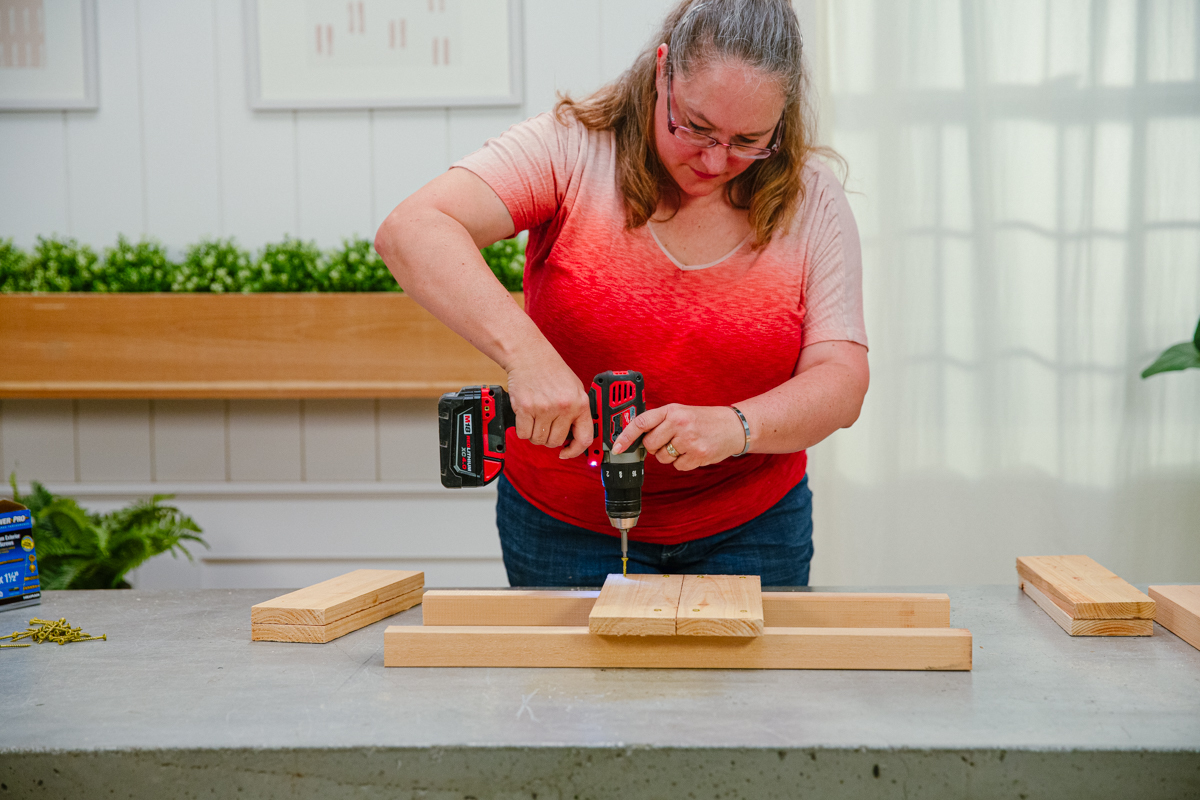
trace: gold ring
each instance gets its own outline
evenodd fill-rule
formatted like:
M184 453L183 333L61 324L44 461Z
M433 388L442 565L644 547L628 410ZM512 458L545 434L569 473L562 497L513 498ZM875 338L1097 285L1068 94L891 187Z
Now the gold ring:
M681 455L676 449L670 441L665 446L665 450L674 458L678 459Z

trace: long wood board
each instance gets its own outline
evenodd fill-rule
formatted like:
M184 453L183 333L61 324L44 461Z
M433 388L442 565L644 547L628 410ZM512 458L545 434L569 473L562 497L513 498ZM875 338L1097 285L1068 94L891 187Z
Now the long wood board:
M1113 620L1120 619L1154 619L1155 604L1152 599L1086 555L1017 557L1017 571L1021 579L1030 582L1073 619Z
M760 577L756 576L714 575L688 575L684 577L676 619L676 636L715 636L754 637L761 636L764 628Z
M911 593L797 592L762 592L764 627L948 628L950 624L950 602L947 594ZM595 590L512 590L430 590L425 593L422 605L424 626L588 626L590 613L599 593Z
M676 632L676 616L684 579L682 575L641 574L625 576L610 573L589 615L589 629L594 634L612 636L673 636Z
M393 570L359 569L253 606L251 610L251 624L324 626L420 588L424 585L424 572Z
M920 629L766 628L761 637L593 636L587 627L493 627L389 626L385 632L385 667L667 668L772 669L971 670L972 638L968 630L936 628Z
M1153 636L1153 621L1144 619L1109 620L1073 619L1061 608L1029 581L1021 580L1020 585L1022 590L1056 623L1071 636Z
M309 643L326 643L349 633L403 611L420 603L424 592L423 588L418 588L413 591L367 608L323 626L264 623L251 623L251 641L267 641Z
M1155 620L1177 636L1196 648L1200 650L1200 585L1156 585L1149 587L1149 595L1157 602L1157 612Z

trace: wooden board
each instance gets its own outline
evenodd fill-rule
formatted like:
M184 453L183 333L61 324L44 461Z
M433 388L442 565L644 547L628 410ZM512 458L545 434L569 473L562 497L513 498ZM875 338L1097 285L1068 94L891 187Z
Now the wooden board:
M612 636L674 636L676 631L676 617L684 576L676 575L641 574L624 576L617 574L609 574L589 615L588 629L594 634Z
M252 641L266 641L312 643L325 643L410 608L420 603L424 592L423 587L367 608L323 626L262 623L251 623Z
M1157 613L1154 620L1194 647L1200 650L1200 585L1157 585L1149 587L1149 595L1157 602Z
M1155 601L1086 555L1022 557L1017 558L1017 570L1021 579L1030 582L1073 619L1113 620L1118 619L1154 619Z
M259 624L325 626L338 620L423 587L424 583L424 572L393 570L360 569L253 606L251 610L251 622Z
M1021 589L1065 631L1072 636L1153 636L1153 621L1144 619L1107 620L1073 619L1061 608L1029 581L1020 581Z
M946 628L950 627L950 600L947 594L904 593L782 592L764 592L762 596L765 626L769 627Z
M212 398L435 397L471 384L506 384L506 372L402 293L194 294L65 294L0 295L0 341L4 341L5 376L0 382L0 398ZM522 294L512 296L522 305Z
M686 575L683 580L676 619L676 636L711 636L758 637L764 632L760 576L710 575Z
M593 636L586 627L493 627L389 626L385 632L385 667L497 667L782 669L971 670L972 638L968 630L937 628L926 629L766 628L762 637Z
M805 592L762 592L764 627L948 628L950 624L950 600L946 594ZM540 626L545 625L588 626L591 610L599 594L596 590L563 591L549 590L428 590L424 596L422 608L425 626Z

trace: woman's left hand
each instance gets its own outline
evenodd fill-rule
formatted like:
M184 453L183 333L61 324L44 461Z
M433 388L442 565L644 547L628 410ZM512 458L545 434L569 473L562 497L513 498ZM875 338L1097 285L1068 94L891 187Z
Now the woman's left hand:
M679 404L669 404L639 414L614 442L613 453L621 453L644 433L643 444L649 454L654 455L660 463L673 465L678 470L685 471L716 463L742 452L745 442L744 430L736 412L728 406L691 406ZM668 443L678 456L673 455L667 448Z

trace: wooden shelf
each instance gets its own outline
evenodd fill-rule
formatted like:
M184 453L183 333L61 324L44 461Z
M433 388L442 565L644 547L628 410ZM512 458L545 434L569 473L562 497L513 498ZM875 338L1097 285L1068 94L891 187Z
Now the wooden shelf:
M505 372L405 295L400 293L231 295L187 294L0 294L0 339L3 343L3 376L0 380L0 398L433 398L470 384L505 384Z

